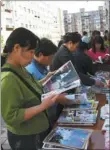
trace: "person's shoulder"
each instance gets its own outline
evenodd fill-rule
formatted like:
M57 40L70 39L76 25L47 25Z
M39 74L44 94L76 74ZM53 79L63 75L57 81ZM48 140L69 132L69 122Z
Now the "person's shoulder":
M7 88L7 86L11 88L11 86L19 85L18 84L17 79L15 75L11 72L2 72L1 75L1 89Z
M35 71L36 67L35 66L35 62L33 60L30 64L25 67L27 71L31 73Z

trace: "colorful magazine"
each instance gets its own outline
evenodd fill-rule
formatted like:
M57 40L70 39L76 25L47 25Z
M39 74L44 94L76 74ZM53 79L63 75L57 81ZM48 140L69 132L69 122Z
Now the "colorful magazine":
M80 86L80 79L71 61L69 61L66 63L55 72L55 74L50 77L43 85L44 94L42 95L42 99L53 93L55 93L59 94L66 91L77 87Z
M78 110L84 109L82 110L91 109L97 109L99 102L98 101L90 100L85 104L75 104L69 105L65 105L64 110L75 110L73 109Z
M62 147L73 150L76 149L84 149L87 143L92 132L92 130L83 129L75 128L65 127L61 127L57 126L56 128L51 131L49 135L45 138L43 143L49 144Z
M95 86L95 85L91 87L92 91L95 93L102 93L103 94L110 93L110 88L108 88L108 82L110 79L110 72L102 71L100 71L96 73L95 76L92 77L95 79L97 79L101 81L102 83L103 81L104 87L103 88L98 86Z
M65 111L62 111L62 112L58 120L57 121L58 125L59 124L69 125L67 124L75 125L79 124L84 125L82 124L87 125L92 125L96 123L98 111L96 110L69 110Z
M92 100L92 99L96 100L96 94L92 91L91 86L83 86L85 85L78 87L77 86L75 94L79 94L86 93L87 94L87 98L88 100Z

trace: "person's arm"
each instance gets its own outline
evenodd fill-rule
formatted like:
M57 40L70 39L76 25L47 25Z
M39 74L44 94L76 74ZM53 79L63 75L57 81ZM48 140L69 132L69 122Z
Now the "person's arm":
M54 70L53 72L49 72L43 79L39 80L39 83L42 84L50 78L55 72Z
M74 103L73 102L65 97L65 95L68 95L66 94L63 94L59 95L56 101L56 103L59 103L63 105L69 104L68 105L72 104ZM74 104L79 104L80 101L76 101Z
M32 118L34 116L42 112L47 109L55 103L59 95L52 95L50 96L44 100L43 101L40 105L31 107L26 109L25 108L24 116L24 120L28 120Z
M93 68L93 64L91 59L89 58L87 58L87 63L86 61L87 65L87 72L92 75L96 74L95 73Z
M49 97L49 98L44 101L39 105L28 108L24 108L23 105L23 99L24 99L22 91L19 85L14 77L15 76L9 76L2 80L1 87L1 94L2 92L1 101L1 111L3 118L6 123L11 125L16 126L16 124L20 124L27 120L31 119L31 118L40 113L54 104L58 96L59 95L53 95Z

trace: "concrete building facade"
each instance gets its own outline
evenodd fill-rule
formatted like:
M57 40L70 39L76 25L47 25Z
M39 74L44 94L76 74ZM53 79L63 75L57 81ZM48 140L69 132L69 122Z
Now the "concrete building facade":
M65 21L64 19L65 30L66 28L65 32L69 32L69 31L73 32L77 31L82 34L84 30L85 31L88 31L86 32L91 33L91 31L96 30L98 30L103 33L105 29L106 20L105 19L105 13L104 8L105 7L101 6L97 9L99 10L94 11L90 11L86 12L84 8L82 8L81 7L80 12L76 13L69 13L66 11L65 10L64 13L64 18L66 18L66 23L65 25ZM65 11L66 12L66 16L65 13ZM71 21L70 19L71 17Z
M20 27L24 27L30 30L40 37L40 38L45 37L50 39L56 44L58 43L62 35L64 35L64 26L63 11L60 9L51 5L44 1L13 1L7 0L9 1L3 1L3 5L1 7L1 26L2 30L1 33L3 36L5 41L11 32L16 28Z

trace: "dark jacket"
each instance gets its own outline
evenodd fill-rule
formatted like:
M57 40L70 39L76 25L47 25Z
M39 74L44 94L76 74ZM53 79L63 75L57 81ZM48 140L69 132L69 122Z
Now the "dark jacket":
M80 69L79 71L76 65L75 66L75 61L73 55L67 48L67 46L66 48L63 44L59 49L54 57L51 67L50 66L51 71L57 70L59 68L63 65L68 61L69 61L70 59L73 64L77 72L78 73L81 80L84 85L90 86L95 84L95 80L90 78L89 76L84 74L85 73L80 72ZM80 59L79 60L80 62Z
M73 53L73 55L76 67L77 67L80 72L86 75L88 75L88 72L90 75L94 75L95 74L93 70L93 65L92 61L90 57L80 50L77 50L77 51Z

